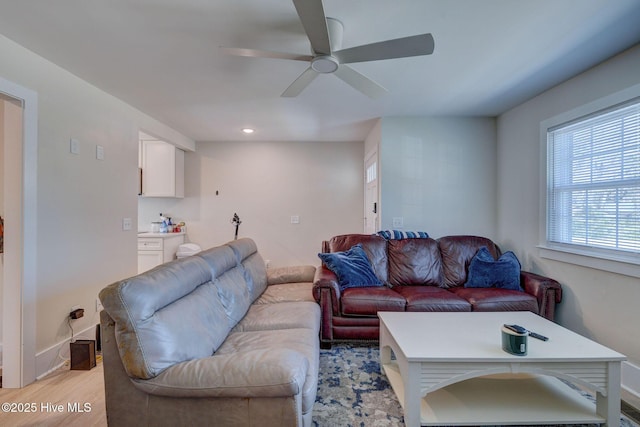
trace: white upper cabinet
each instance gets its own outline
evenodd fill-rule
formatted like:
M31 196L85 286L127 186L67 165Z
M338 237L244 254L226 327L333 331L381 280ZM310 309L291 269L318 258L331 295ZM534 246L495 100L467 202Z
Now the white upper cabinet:
M141 143L141 191L140 195L144 197L165 197L184 198L184 151L170 144L163 141L153 140L143 140Z

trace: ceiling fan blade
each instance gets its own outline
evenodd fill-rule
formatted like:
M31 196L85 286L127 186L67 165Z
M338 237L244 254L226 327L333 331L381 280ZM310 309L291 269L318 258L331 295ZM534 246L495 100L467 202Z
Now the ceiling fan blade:
M314 57L310 55L306 55L260 50L240 48L235 48L219 47L223 52L227 54L236 56L253 57L266 58L283 59L303 61L311 61Z
M281 97L295 97L301 93L317 76L317 72L310 67L309 67L282 93Z
M314 52L326 55L331 55L331 46L327 26L326 18L321 0L293 0L295 7Z
M333 52L333 56L337 58L342 63L351 63L389 59L415 56L428 55L433 53L434 49L434 40L431 34L425 34L412 36L379 42L345 49Z
M386 94L387 90L377 83L350 67L346 65L341 64L334 73L334 74L345 82L364 94L371 98L378 98Z

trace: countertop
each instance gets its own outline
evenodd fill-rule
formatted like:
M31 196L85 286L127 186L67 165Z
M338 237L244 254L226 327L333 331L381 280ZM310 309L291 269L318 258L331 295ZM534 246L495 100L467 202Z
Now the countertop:
M186 233L183 231L180 232L163 233L143 232L138 232L138 237L163 238L168 238L176 236L184 236Z

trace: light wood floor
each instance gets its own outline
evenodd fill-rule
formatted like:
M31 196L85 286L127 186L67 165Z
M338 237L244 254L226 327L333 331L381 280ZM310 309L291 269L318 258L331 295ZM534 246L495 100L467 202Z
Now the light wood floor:
M97 357L97 366L89 371L71 370L67 367L60 368L44 378L21 389L0 389L0 401L3 405L0 414L0 426L9 426L13 427L24 426L68 426L79 427L92 426L107 427L105 407L103 369L101 358ZM5 406L22 412L6 412ZM30 410L35 408L35 412L25 412L25 407ZM76 408L85 411L79 413Z

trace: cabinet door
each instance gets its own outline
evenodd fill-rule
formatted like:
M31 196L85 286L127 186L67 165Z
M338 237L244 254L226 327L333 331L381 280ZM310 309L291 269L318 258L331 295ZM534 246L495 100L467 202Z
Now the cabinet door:
M163 248L164 253L163 262L168 262L172 260L176 259L176 253L180 244L184 243L184 235L180 234L178 235L174 235L170 234L169 237L163 238L164 250Z
M161 141L142 141L142 196L147 197L184 197L184 152L171 144Z
M142 273L149 270L154 267L163 263L164 262L163 255L163 251L138 251L138 274Z

